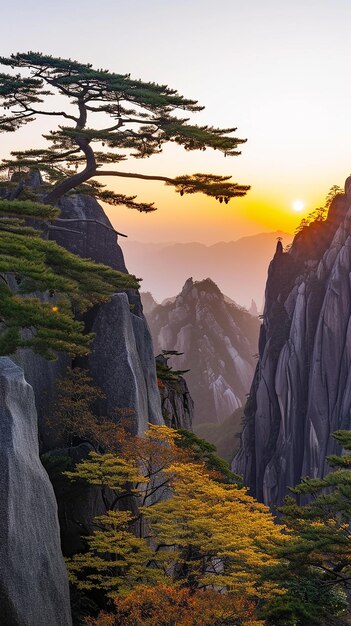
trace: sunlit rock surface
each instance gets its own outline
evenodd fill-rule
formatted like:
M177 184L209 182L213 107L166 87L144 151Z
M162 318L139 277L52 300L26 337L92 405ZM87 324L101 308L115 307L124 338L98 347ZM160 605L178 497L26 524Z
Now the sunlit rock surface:
M207 422L221 422L243 404L250 386L254 372L259 322L245 310L226 301L223 295L213 281L209 279L198 282L188 279L181 292L174 301L157 307L148 315L148 319L156 351L169 350L176 350L184 354L170 358L170 363L175 370L191 369L185 376L195 405L194 423Z
M289 252L284 254L280 241L269 269L264 316L260 337L260 357L249 399L245 408L246 422L242 437L241 449L234 462L234 470L244 474L245 481L257 498L272 506L279 505L287 492L287 487L297 484L303 476L321 477L327 470L325 456L339 449L330 436L333 431L351 427L351 229L351 188L349 178L346 182L347 195L338 195L332 202L326 222L315 222L297 235Z
M0 519L0 622L2 626L71 626L69 591L67 575L61 551L56 499L50 481L39 459L37 420L33 390L24 379L23 371L7 357L0 359L0 461L1 477L0 488L1 496Z

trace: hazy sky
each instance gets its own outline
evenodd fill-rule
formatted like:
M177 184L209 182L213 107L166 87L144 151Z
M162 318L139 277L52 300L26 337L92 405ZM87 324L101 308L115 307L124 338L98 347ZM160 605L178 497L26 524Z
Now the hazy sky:
M131 162L135 171L153 172L170 176L199 171L232 174L235 181L253 186L246 198L233 200L226 206L199 195L181 198L172 189L157 183L110 181L111 187L126 193L138 193L139 199L156 202L160 210L147 216L120 207L107 210L115 226L131 238L142 241L199 241L210 243L220 240L232 240L247 234L276 229L293 230L303 215L292 211L292 201L302 199L307 212L323 203L325 195L334 183L342 186L351 169L351 82L349 65L351 56L351 0L169 0L94 1L89 0L33 1L18 0L15 4L2 7L2 55L30 49L64 57L69 57L120 73L131 73L132 77L164 83L207 107L191 121L219 126L238 126L237 136L248 139L239 157L225 158L216 152L190 153L174 147L151 159ZM3 155L11 149L36 146L35 133L41 129L33 124L20 132L1 136Z

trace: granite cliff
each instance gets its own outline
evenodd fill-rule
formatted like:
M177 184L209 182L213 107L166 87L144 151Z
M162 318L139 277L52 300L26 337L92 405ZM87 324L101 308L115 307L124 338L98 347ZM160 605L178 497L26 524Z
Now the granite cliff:
M71 364L87 368L92 374L95 383L103 389L107 399L101 407L96 408L104 414L115 407L132 409L135 414L130 426L132 432L143 432L147 423L163 423L160 401L157 385L152 341L143 312L139 293L129 289L127 294L116 294L109 303L95 307L85 315L86 330L96 333L90 356L86 359L78 359L73 363L62 354L56 362L50 363L29 350L19 351L15 357L16 362L23 368L26 380L34 389L38 414L41 451L45 452L62 444L55 436L55 430L48 431L45 421L50 405L55 397L55 385L57 377ZM118 271L127 272L123 254L118 242L119 233L113 228L102 208L94 198L87 195L75 194L61 199L58 206L62 212L50 231L49 237L73 253L110 266ZM40 197L41 177L35 171L25 183Z
M62 556L60 541L65 554L72 554L82 549L81 535L91 532L94 517L105 511L100 489L91 487L81 488L79 492L60 488L54 481L59 512L49 478L40 462L38 440L41 453L78 460L87 455L91 448L89 442L79 442L68 449L60 434L60 428L51 423L49 427L46 419L55 400L57 378L69 367L79 366L87 368L95 384L104 391L104 400L96 403L96 414L116 416L116 409L128 409L130 432L142 435L148 423L163 424L152 341L138 292L130 290L126 293L116 293L108 303L94 307L84 316L85 328L95 334L90 355L73 361L62 353L56 362L50 362L28 349L18 350L12 359L0 358L0 398L1 434L0 449L5 479L2 485L2 512L0 516L0 536L7 539L1 543L0 590L2 611L0 621L6 626L70 626L71 620L67 576ZM76 254L111 266L115 269L126 272L123 254L118 242L118 235L94 198L84 195L72 195L60 201L61 215L50 227L49 237ZM25 188L40 198L42 180L37 171L24 181ZM1 198L11 197L11 191L1 188ZM11 275L2 277L12 285Z
M181 292L174 301L155 307L148 316L150 328L156 350L177 350L183 355L171 357L170 362L174 369L191 369L185 376L195 405L194 425L204 422L221 422L243 404L251 383L254 371L259 322L245 310L227 301L215 283L209 279L197 282L188 278Z
M245 411L245 421L240 450L233 464L234 470L243 474L246 483L257 498L273 507L281 503L289 486L297 484L303 476L320 477L327 471L325 456L340 450L330 436L334 430L351 428L351 292L350 284L351 268L351 176L345 182L345 194L338 194L331 203L326 221L318 220L303 228L296 236L290 249L285 253L280 240L269 268L264 312L259 343L259 360Z
M2 479L0 485L1 504L0 515L0 594L1 612L0 623L4 626L71 626L70 600L67 575L60 545L60 533L55 496L52 486L39 458L37 415L33 391L24 378L23 371L8 358L2 357L0 361L0 431L1 469Z

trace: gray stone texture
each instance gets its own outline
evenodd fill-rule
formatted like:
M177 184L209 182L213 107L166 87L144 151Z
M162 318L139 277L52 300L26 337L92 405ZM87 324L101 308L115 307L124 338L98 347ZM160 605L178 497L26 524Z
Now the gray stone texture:
M61 551L56 501L50 481L39 459L37 420L33 390L24 378L23 371L8 358L2 357L0 361L0 452L1 473L0 542L0 621L2 626L71 626L70 605L67 575Z
M62 198L57 205L61 212L59 218L54 224L66 230L55 230L51 231L51 237L61 245L79 256L92 259L110 266L117 270L127 272L125 265L122 251L118 243L118 235L103 210L94 197L86 195L77 194Z
M113 296L111 301L103 306L99 307L91 330L96 334L93 344L93 348L89 360L89 366L95 382L104 391L106 398L103 411L111 417L115 410L127 409L131 411L130 422L130 430L135 434L143 434L148 427L148 423L163 424L160 399L157 386L155 364L153 354L152 341L145 320L134 315L130 310L127 294L121 293Z
M224 296L212 280L208 279L197 282L187 279L182 291L173 302L158 306L148 315L148 319L156 351L176 350L184 354L170 358L170 365L177 370L191 369L185 376L195 407L194 423L221 422L243 404L254 374L259 322L246 311L233 303L227 302Z
M160 397L161 397L162 414L167 425L175 429L184 429L192 431L193 420L194 416L194 403L189 391L187 383L183 376L179 376L177 381L158 381ZM166 366L169 359L162 355L158 355L155 359Z
M233 469L244 475L245 482L258 499L273 507L281 504L289 486L296 485L304 476L321 477L328 471L325 456L340 450L330 435L337 429L350 429L351 422L351 197L340 195L333 199L326 222L316 222L297 234L289 252L285 254L279 245L269 268L264 315L260 336L260 358L248 401L245 408L246 424L242 435L241 448L234 461Z
M106 409L129 409L135 414L131 421L131 432L144 432L147 422L162 423L162 415L157 385L152 340L142 309L139 293L135 290L128 290L127 294L117 294L110 303L95 307L84 316L86 329L96 333L92 354L88 359L77 359L77 363L82 367L91 367L95 384L100 385L108 397L105 405L100 407L103 415ZM118 243L118 235L96 199L87 195L76 194L61 199L58 205L61 211L59 218L51 225L55 228L49 231L50 238L77 255L106 264L119 271L127 272L122 251ZM42 453L62 445L55 428L49 427L46 419L50 408L50 404L55 401L55 381L72 362L61 354L56 362L49 362L29 350L21 350L16 353L15 360L24 369L25 377L34 388L39 424L39 434ZM40 193L40 175L36 174L27 184Z

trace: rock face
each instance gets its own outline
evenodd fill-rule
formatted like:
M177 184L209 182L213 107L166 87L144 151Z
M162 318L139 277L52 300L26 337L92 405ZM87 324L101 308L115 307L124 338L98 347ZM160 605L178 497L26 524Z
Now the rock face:
M162 414L166 424L172 428L177 429L181 429L192 430L194 414L194 403L189 391L187 383L183 376L179 375L175 380L164 380L158 379L158 384L161 400ZM166 365L169 359L162 355L157 355L156 362Z
M248 402L245 409L246 423L242 437L241 448L234 462L234 470L242 473L253 494L260 500L271 506L280 505L287 491L287 487L297 484L303 476L322 477L327 469L325 456L340 450L330 436L333 431L351 427L351 197L348 178L345 187L348 193L337 195L331 204L326 222L316 221L297 234L289 252L284 252L280 242L269 268L263 324L261 329L259 349L260 357Z
M224 296L210 278L199 282L188 279L174 303L157 306L148 318L156 350L176 350L184 354L169 360L174 369L191 369L185 376L195 405L194 423L209 422L221 422L243 404L252 380L255 362L254 355L257 350L257 340L259 325L258 320L250 316L247 311L225 301Z
M105 414L111 415L114 409L130 409L132 413L131 431L135 434L142 435L147 428L148 422L155 424L163 424L159 392L157 387L156 372L151 337L145 320L130 312L128 300L126 293L114 294L110 302L99 308L91 330L96 333L91 354L89 358L89 368L97 385L104 391L106 398L104 408Z
M66 230L55 230L51 232L51 237L61 245L79 256L93 259L98 262L103 263L123 272L127 272L125 265L122 251L118 243L118 235L96 199L87 195L78 194L62 198L59 202L58 206L61 212L59 218L54 224Z
M110 303L96 307L85 315L86 328L96 334L89 359L79 359L79 365L91 369L95 384L102 387L107 397L106 405L101 407L102 414L113 408L130 410L131 431L137 433L144 432L146 423L163 423L160 400L157 385L152 341L138 292L130 289L127 294L117 294ZM93 197L77 194L60 200L59 205L61 212L59 219L53 223L54 230L50 230L50 238L77 255L103 263L123 272L127 272L122 251L118 243L118 234L112 226L102 208ZM50 405L55 397L55 381L71 363L66 357L60 356L57 362L50 363L29 350L20 350L15 357L16 361L24 370L26 379L33 386L38 414L41 449L44 453L63 444L56 436L54 429L48 430L46 419ZM41 180L34 178L27 183L38 192Z
M158 304L155 300L150 292L140 292L140 295L143 307L143 311L145 315L147 315L151 314Z
M8 358L0 358L0 437L1 459L0 556L0 586L1 622L3 626L70 626L71 622L68 583L66 571L61 551L56 501L50 481L39 459L36 413L33 390L25 381L22 370Z

